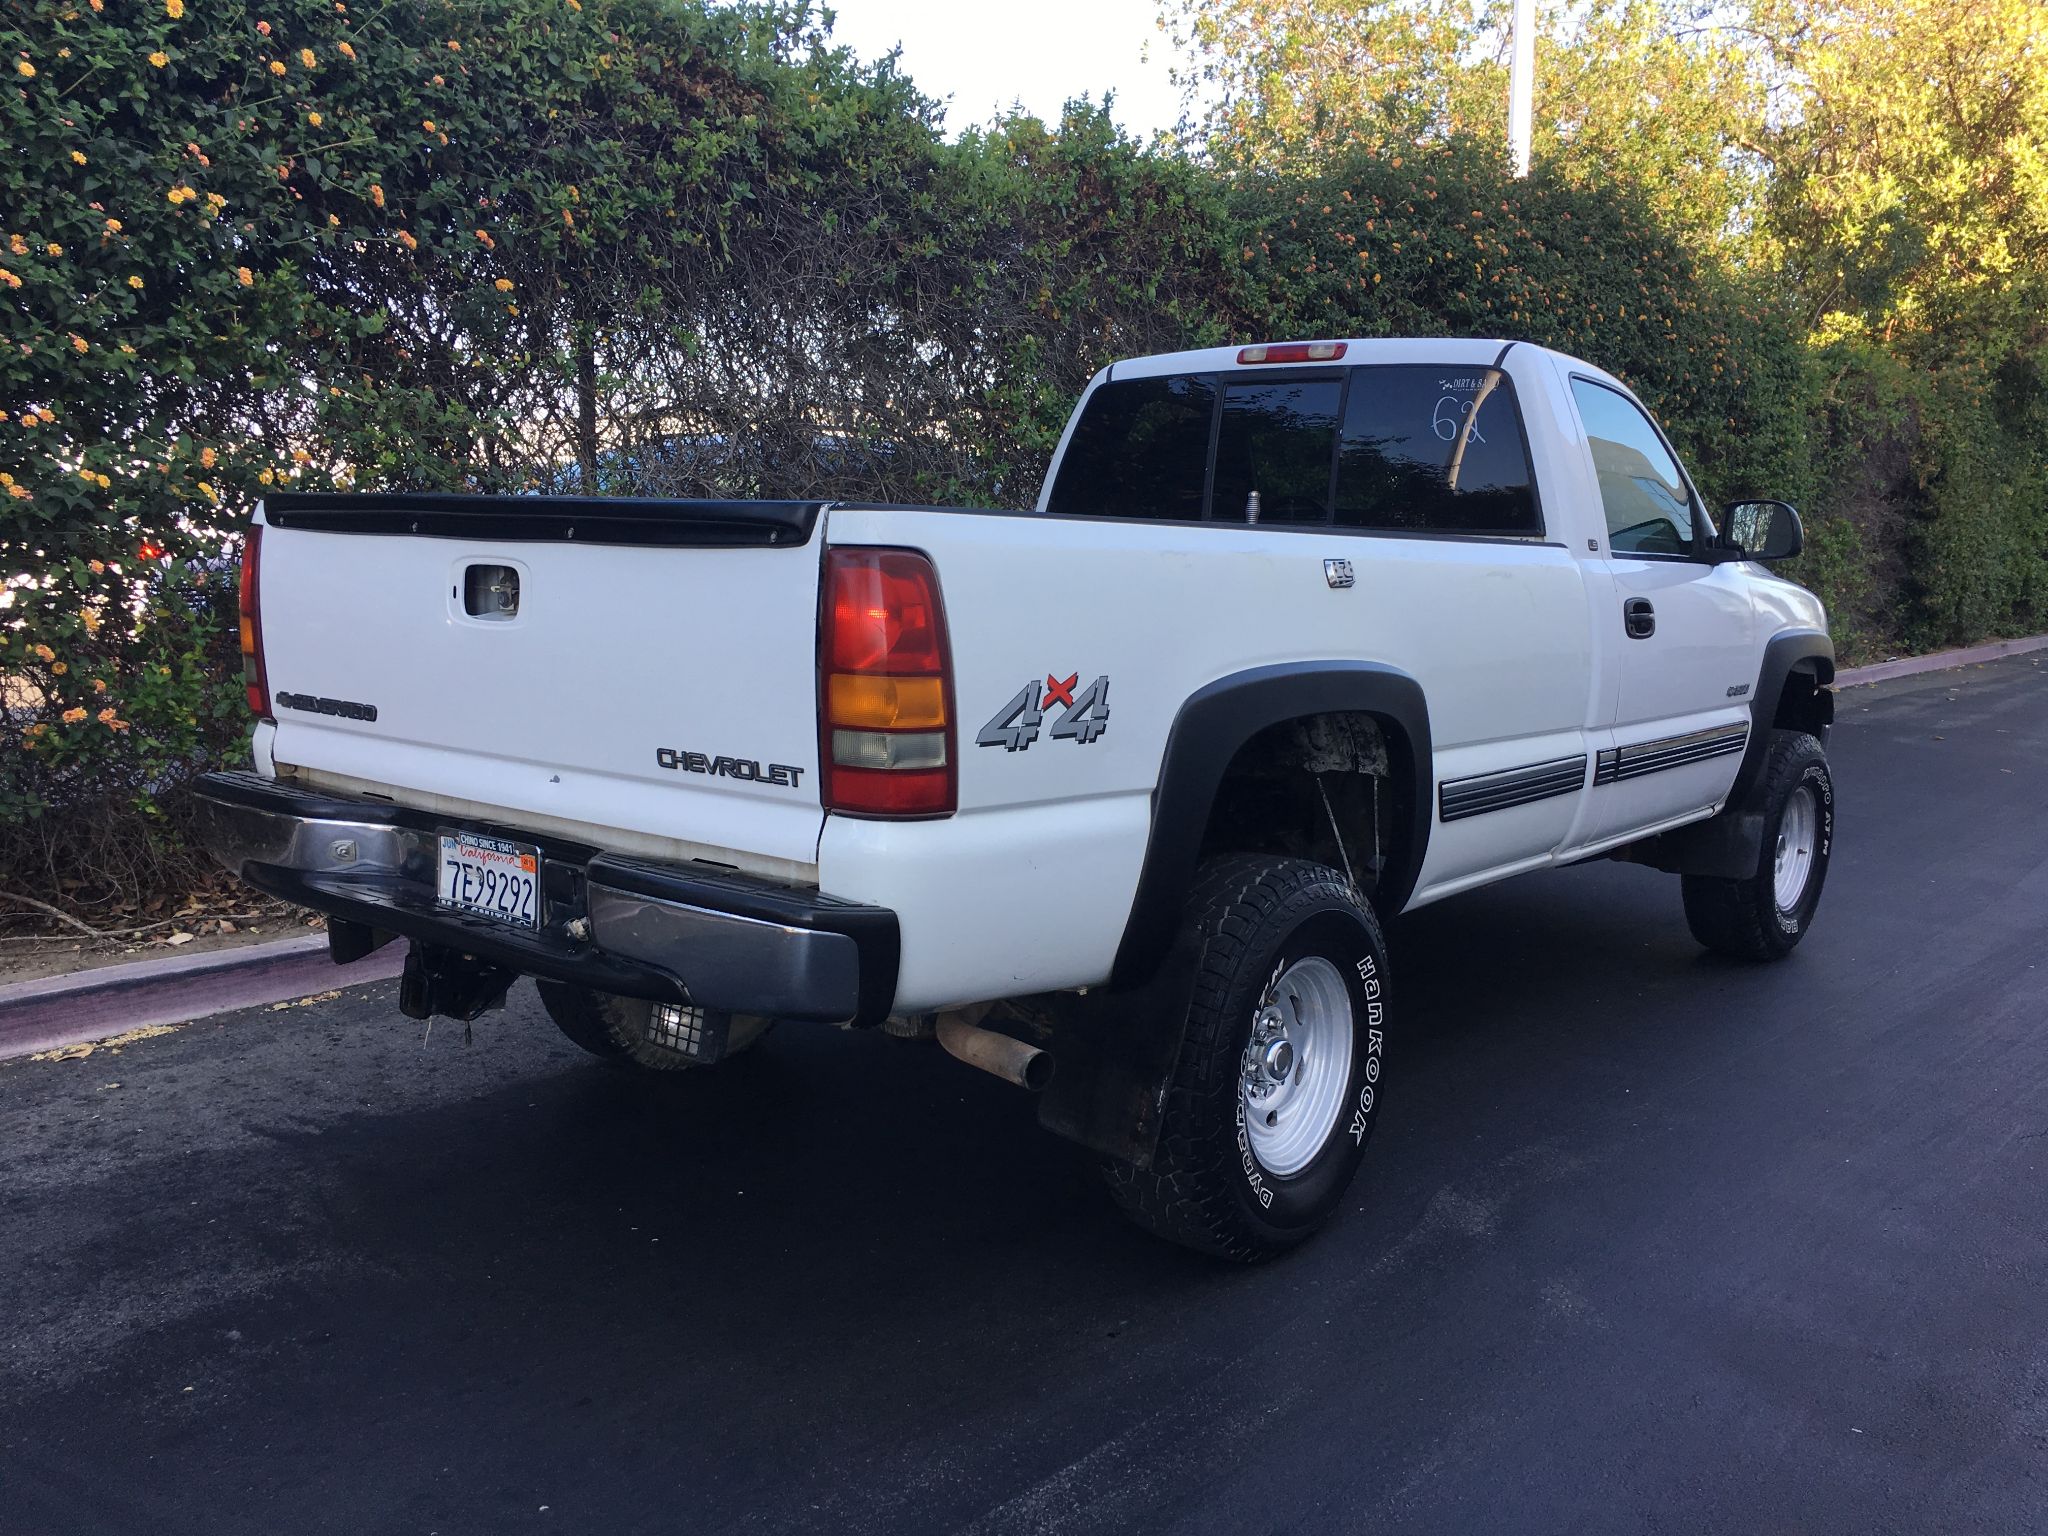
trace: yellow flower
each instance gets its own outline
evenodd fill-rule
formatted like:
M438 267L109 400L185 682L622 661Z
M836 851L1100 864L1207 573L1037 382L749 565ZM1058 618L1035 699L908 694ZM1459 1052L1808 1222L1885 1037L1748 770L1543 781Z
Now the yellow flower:
M511 292L514 286L511 280L501 277L496 280L495 285L496 289L501 292Z
M89 608L80 612L80 620L89 635L96 635L101 623L101 618L97 611Z
M381 184L373 184L370 188L370 197L373 205L379 209L383 209L386 205L385 194Z
M103 679L95 679L92 684L94 692L102 694L106 691L107 685ZM95 622L98 614L94 614Z
M11 288L19 289L22 285L22 280L15 274L4 268L0 268L0 282Z
M254 281L253 273L249 267L241 266L236 269L238 281L243 287L252 286Z
M317 111L308 112L307 120L310 126L317 128L321 126L323 121L322 114Z
M9 235L9 246L15 255L26 255L29 251L29 244L19 233Z
M282 61L271 60L268 67L270 72L276 76L283 76L286 72L286 66Z
M148 62L154 67L160 69L166 67L169 61L168 55L160 50L148 54Z
M70 155L72 162L77 165L83 165L88 163L88 158L84 153L74 150Z
M94 559L88 562L89 568L95 575L104 574L106 568L103 562L97 559Z
M201 481L196 484L198 489L210 503L218 504L218 497L216 491L208 482Z
M13 484L8 487L8 492L11 497L21 499L29 499L32 494L25 486L18 484Z
M184 11L183 0L166 0L165 6L166 14L173 20L183 19Z
M138 275L130 275L127 280L128 285L132 289L139 290L144 287L144 280Z
M266 486L274 484L276 480L275 471L265 467L258 476L260 483Z
M37 72L32 63L25 59L18 59L16 65L17 72L25 79L31 79L35 77Z
M457 40L449 39L446 45L449 51L456 52L460 52L460 45Z
M116 218L108 218L105 222L105 230L109 235L122 233L123 226L120 220Z
M110 479L105 473L99 473L94 477L98 486L103 490L110 488Z
M53 258L61 257L63 253L63 247L59 244L55 242L51 242L46 245L46 254Z
M260 35L267 37L271 35L272 31L271 24L266 20L260 20L257 24L256 29Z
M88 0L89 8L95 13L101 13L104 9L104 5L103 0Z
M203 468L211 469L217 461L216 451L209 446L202 449L200 456L200 462Z
M397 236L400 243L409 251L416 251L418 243L415 237L406 231L400 231ZM17 280L14 286L20 286Z
M337 45L340 53L351 60L356 59L356 52L348 42L344 41Z
M113 728L117 721L117 712L110 706L101 710L95 718L102 724Z
M422 121L423 132L432 133L436 131L435 124L432 119Z
M508 314L516 317L519 313L518 305L509 303L506 307Z
M84 354L90 346L85 339L75 333L71 333L69 338L72 346L77 353Z
M299 53L299 59L303 67L311 69L317 66L317 56L311 48L302 48Z
M168 202L175 206L196 199L197 193L189 186L182 184L177 184L168 189L166 196Z
M566 4L573 11L579 12L583 9L580 0L566 0Z
M33 647L34 654L46 663L55 661L55 652L46 644L38 644Z
M69 669L67 663L60 661L56 661L51 664L51 670L54 675L63 675L67 674Z
M88 712L82 707L74 707L63 712L62 717L62 723L69 725L78 723L86 719Z

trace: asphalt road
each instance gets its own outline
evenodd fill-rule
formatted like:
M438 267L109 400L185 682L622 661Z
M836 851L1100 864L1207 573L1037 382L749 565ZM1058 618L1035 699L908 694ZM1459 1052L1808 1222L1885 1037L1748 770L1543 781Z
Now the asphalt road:
M1037 1132L1024 1097L923 1045L785 1027L752 1056L682 1082L643 1084L586 1061L553 1034L529 988L475 1034L400 1019L386 984L307 1008L232 1016L81 1061L0 1066L0 1531L162 1532L1125 1531L2023 1532L2048 1526L2048 658L2032 657L1848 693L1833 750L1841 802L1838 849L1816 929L1788 963L1755 969L1703 957L1686 936L1672 879L1608 863L1524 880L1417 913L1392 931L1401 998L1382 1125L1349 1209L1315 1244L1264 1270L1221 1268L1125 1229L1079 1154Z

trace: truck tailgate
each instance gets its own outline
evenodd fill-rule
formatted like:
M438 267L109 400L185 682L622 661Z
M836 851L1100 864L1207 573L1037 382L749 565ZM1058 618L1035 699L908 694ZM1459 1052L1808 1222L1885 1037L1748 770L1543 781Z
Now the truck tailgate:
M320 780L384 787L430 808L446 802L627 835L604 843L715 858L764 873L814 864L822 814L817 786L816 640L819 558L810 542L820 511L815 503L648 503L505 497L279 497L261 507L260 624L280 763Z

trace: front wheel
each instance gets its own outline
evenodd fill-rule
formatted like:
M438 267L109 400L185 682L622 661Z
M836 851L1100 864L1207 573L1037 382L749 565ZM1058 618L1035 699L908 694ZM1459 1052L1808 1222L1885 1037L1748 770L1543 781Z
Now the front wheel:
M1831 857L1836 799L1824 751L1818 739L1800 731L1778 730L1772 732L1749 804L1763 813L1763 837L1758 867L1751 875L1735 878L1683 876L1682 889L1686 917L1693 936L1706 948L1735 957L1759 961L1783 958L1804 938L1818 904Z
M1247 1261L1261 1259L1301 1241L1326 1222L1351 1183L1376 1122L1382 1077L1386 999L1386 950L1376 917L1343 875L1324 866L1293 859L1235 856L1205 864L1188 903L1199 959L1181 1050L1164 1104L1157 1152L1149 1170L1112 1162L1105 1169L1112 1192L1133 1220L1159 1235L1205 1252Z

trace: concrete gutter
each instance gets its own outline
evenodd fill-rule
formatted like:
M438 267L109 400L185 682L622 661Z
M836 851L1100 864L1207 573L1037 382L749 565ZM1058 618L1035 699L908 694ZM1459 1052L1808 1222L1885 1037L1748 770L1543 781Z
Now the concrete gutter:
M2048 635L1992 642L1974 647L1888 661L1844 670L1838 673L1835 687L1846 688L1887 681L1896 678L1975 665L2005 657L2048 649Z
M103 1039L140 1028L181 1024L218 1013L290 1000L343 986L394 978L402 967L406 946L396 942L347 967L336 966L330 959L325 934L314 933L268 943L197 954L148 959L0 986L0 1060Z

